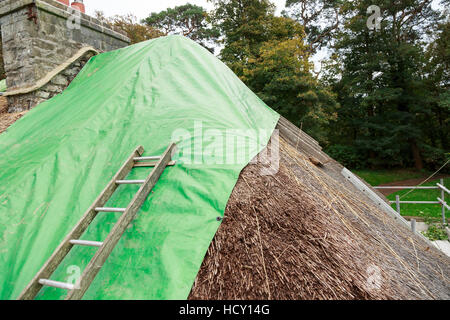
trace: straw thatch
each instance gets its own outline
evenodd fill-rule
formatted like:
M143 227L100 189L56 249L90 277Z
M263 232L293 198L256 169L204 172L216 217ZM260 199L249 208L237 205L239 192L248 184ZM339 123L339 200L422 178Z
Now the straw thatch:
M282 119L281 124L280 168L276 174L267 176L261 175L263 164L251 164L243 170L226 208L224 220L209 249L190 294L189 299L450 299L450 259L403 227L397 224L385 212L381 211L363 194L354 188L340 173L342 167L323 153L315 141ZM0 102L0 133L24 114L7 114Z
M365 196L344 179L340 173L342 166L326 156L314 142L298 131L284 127L281 132L280 151L280 167L277 173L271 176L261 175L262 164L251 164L243 170L227 206L224 220L209 249L190 294L190 299L450 299L450 259L406 228L398 224L383 211L379 209Z
M23 116L27 111L16 113L8 113L7 110L8 105L7 104L7 99L4 97L0 97L0 134L7 130L8 127L12 125L12 124Z

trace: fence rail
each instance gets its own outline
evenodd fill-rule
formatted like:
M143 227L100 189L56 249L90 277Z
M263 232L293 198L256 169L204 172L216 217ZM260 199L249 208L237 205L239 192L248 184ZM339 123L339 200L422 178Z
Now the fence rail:
M425 189L441 189L437 186L427 186L423 187L417 186L380 186L378 187L374 187L377 189Z
M450 210L450 206L445 203L442 199L438 198L439 203L444 206L449 210Z
M400 215L401 209L401 204L440 204L442 208L442 218L443 224L446 224L446 216L445 218L446 209L450 210L450 206L445 200L445 195L446 193L450 195L450 191L444 184L444 179L440 179L440 183L437 183L436 186L383 186L375 187L373 188L381 190L384 189L406 190L410 189L411 190L437 190L435 189L441 190L441 196L437 198L437 201L401 201L398 194L395 201L390 201L391 204L396 204L396 210Z

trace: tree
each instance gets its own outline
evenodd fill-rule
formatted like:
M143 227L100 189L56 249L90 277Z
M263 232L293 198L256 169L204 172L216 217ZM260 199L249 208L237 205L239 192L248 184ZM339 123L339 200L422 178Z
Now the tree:
M312 65L309 60L310 52L305 42L305 35L303 27L291 18L274 16L274 7L269 1L259 0L223 0L215 2L214 21L224 35L223 42L224 46L220 54L223 61L265 102L271 107L321 141L325 139L323 126L327 125L332 113L335 103L332 93L325 89L312 74Z
M338 120L331 129L334 136L332 142L346 141L361 152L369 155L372 165L394 165L405 166L410 164L412 159L416 168L421 169L423 165L423 150L427 143L424 125L432 112L427 102L428 94L421 71L424 64L425 31L433 28L439 16L431 7L431 0L398 0L393 2L385 0L359 0L352 2L347 2L340 8L347 17L344 27L339 33L334 51L334 63L341 72L334 85L341 107L338 113ZM380 31L372 31L367 28L367 8L374 4L379 6L383 13Z
M117 16L112 17L111 22L112 25L120 30L124 31L130 39L132 44L138 43L144 41L163 36L163 33L156 29L143 24L138 23L137 19L134 15L128 14L130 15L121 16L115 15Z
M329 44L334 40L334 34L338 29L341 22L340 11L341 1L337 0L286 0L286 6L287 10L282 13L285 15L291 17L299 22L303 26L304 26L307 37L307 41L310 46L310 50L314 53L322 47Z
M131 41L131 44L135 44L144 41L159 37L164 35L163 33L156 29L147 25L139 23L137 19L134 15L130 14L126 15L116 15L112 17L107 18L102 11L95 11L95 17L99 20L108 24L112 28L117 29L127 34Z
M247 63L249 58L257 56L261 46L264 42L274 37L267 29L267 23L273 16L275 6L267 0L217 0L212 2L214 2L215 8L212 14L213 21L223 36L221 43L223 47L220 54L221 60L227 64L238 76L242 76L244 67Z
M424 77L428 100L427 102L431 110L430 116L425 120L427 121L424 127L427 139L427 145L426 147L429 152L425 155L428 163L433 162L435 168L447 159L445 159L450 151L450 142L448 137L450 136L450 21L447 20L440 23L437 27L435 38L429 45L425 54L425 64L422 73ZM443 150L447 155L443 154L438 150Z
M257 55L249 59L247 66L243 70L242 80L265 102L292 122L322 142L326 141L325 128L332 117L335 103L333 94L322 86L316 78L311 73L313 67L309 60L310 54L307 46L304 41L305 36L302 27L296 22L287 18L274 17L271 22L270 30L284 30L284 37L279 34L272 39L263 43Z
M189 38L197 42L212 52L214 51L214 47L213 42L219 37L219 31L210 24L208 15L205 9L199 6L188 4L186 5L178 6L156 13L151 13L149 17L144 20L146 25L159 30L165 35L176 34L180 34Z

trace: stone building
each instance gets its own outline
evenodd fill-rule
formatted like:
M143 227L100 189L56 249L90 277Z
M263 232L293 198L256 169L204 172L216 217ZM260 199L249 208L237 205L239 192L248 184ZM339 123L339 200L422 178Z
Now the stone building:
M48 99L64 90L86 62L96 51L101 52L113 50L129 45L130 41L126 35L106 24L96 19L58 1L52 0L0 0L0 22L3 58L8 90L5 94L8 98L9 112L28 110L44 100ZM60 71L62 64L66 64ZM87 47L91 49L82 50ZM55 75L55 70L59 70Z

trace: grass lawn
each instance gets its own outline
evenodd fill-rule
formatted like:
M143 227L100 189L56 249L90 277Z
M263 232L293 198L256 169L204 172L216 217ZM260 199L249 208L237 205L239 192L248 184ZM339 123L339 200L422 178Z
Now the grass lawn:
M399 170L355 170L354 172L373 186L384 184L391 182L420 178L426 179L431 173L423 171L417 171L413 169L403 169ZM401 204L401 214L404 216L411 216L437 218L442 218L441 206L437 204ZM440 190L415 190L403 198L401 198L401 201L437 201L437 197L440 197ZM397 195L401 196L400 197L411 190L404 190L395 193L388 196L388 200L395 201ZM425 186L435 186L440 180L434 180L423 185ZM448 188L450 188L450 178L444 179L444 185ZM446 217L450 219L450 211L446 209ZM447 202L450 202L450 195L446 194L446 198ZM391 206L396 210L396 205L394 204Z
M401 204L401 215L406 216L431 217L429 218L442 218L442 209L441 205L435 204ZM396 195L400 195L401 201L437 201L437 197L441 197L441 190L415 190L413 191L405 197L402 198L402 195L405 195L409 190L405 190L394 193L388 196L388 200L395 201ZM425 184L422 186L435 186L440 180L435 180ZM450 178L446 178L444 180L444 184L448 189L450 186ZM450 219L450 211L446 209L446 217ZM450 195L446 194L446 198L447 202L450 202ZM396 205L394 203L393 208L396 209Z
M353 172L362 178L372 186L377 186L391 182L413 179L418 178L426 178L431 175L431 172L423 171L419 171L412 169L398 169L396 170L354 170Z

